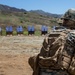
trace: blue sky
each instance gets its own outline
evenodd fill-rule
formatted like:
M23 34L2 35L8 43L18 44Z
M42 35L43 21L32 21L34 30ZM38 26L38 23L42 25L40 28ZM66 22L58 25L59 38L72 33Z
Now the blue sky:
M9 6L18 8L22 9L20 8L27 10L27 11L32 10L42 10L46 12L57 14L64 14L67 10L71 8L75 8L75 0L0 0L0 4L8 5Z

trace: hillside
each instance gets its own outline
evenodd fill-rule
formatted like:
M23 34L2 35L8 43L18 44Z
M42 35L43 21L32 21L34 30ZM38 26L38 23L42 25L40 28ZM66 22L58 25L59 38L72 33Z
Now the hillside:
M58 16L62 16L60 15L54 14L54 15L50 13L50 14L43 11L43 13L41 13L41 9L38 13L38 11L34 12L30 11L27 11L23 9L19 9L14 7L12 7L5 5L1 5L0 3L0 26L3 27L8 26L6 25L11 25L15 27L15 26L20 25L24 25L22 26L27 27L27 25L36 25L34 26L39 25L49 25L47 26L57 25L57 19L60 17Z

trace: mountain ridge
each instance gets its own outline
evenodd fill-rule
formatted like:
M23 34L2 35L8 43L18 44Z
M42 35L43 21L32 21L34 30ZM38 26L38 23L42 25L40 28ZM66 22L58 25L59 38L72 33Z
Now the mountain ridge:
M26 26L31 25L46 25L50 26L57 25L57 19L59 19L61 15L48 13L43 11L44 10L38 10L40 11L36 10L32 10L28 11L24 9L20 9L15 7L12 7L5 5L0 4L0 26L13 25L13 26L22 25L26 27Z
M54 14L47 12L46 12L42 10L32 10L28 11L24 9L20 9L15 7L12 7L5 5L0 4L0 11L5 11L18 12L33 12L37 13L41 15L51 16L52 17L56 17L60 18L62 14Z
M0 11L5 11L18 12L28 12L24 9L20 9L15 7L11 7L7 5L4 5L0 4Z
M40 15L44 15L54 17L60 18L63 14L54 14L47 12L46 12L42 10L30 10L30 12L34 12L40 14Z

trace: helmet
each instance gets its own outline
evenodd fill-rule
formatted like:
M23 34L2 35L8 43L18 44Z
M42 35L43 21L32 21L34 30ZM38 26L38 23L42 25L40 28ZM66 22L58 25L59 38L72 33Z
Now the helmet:
M71 29L75 29L75 9L69 9L64 15L62 18L63 20L63 24L61 24L67 28Z
M66 12L62 18L63 19L67 19L75 21L75 9L71 8L73 9L70 9Z

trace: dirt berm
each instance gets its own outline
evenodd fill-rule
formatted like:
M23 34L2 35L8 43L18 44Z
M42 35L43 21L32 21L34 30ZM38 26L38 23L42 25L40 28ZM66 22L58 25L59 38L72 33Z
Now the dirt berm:
M0 36L0 75L32 75L32 70L30 66L28 64L28 59L29 57L38 53L39 53L39 52L41 48L44 37L40 36Z

